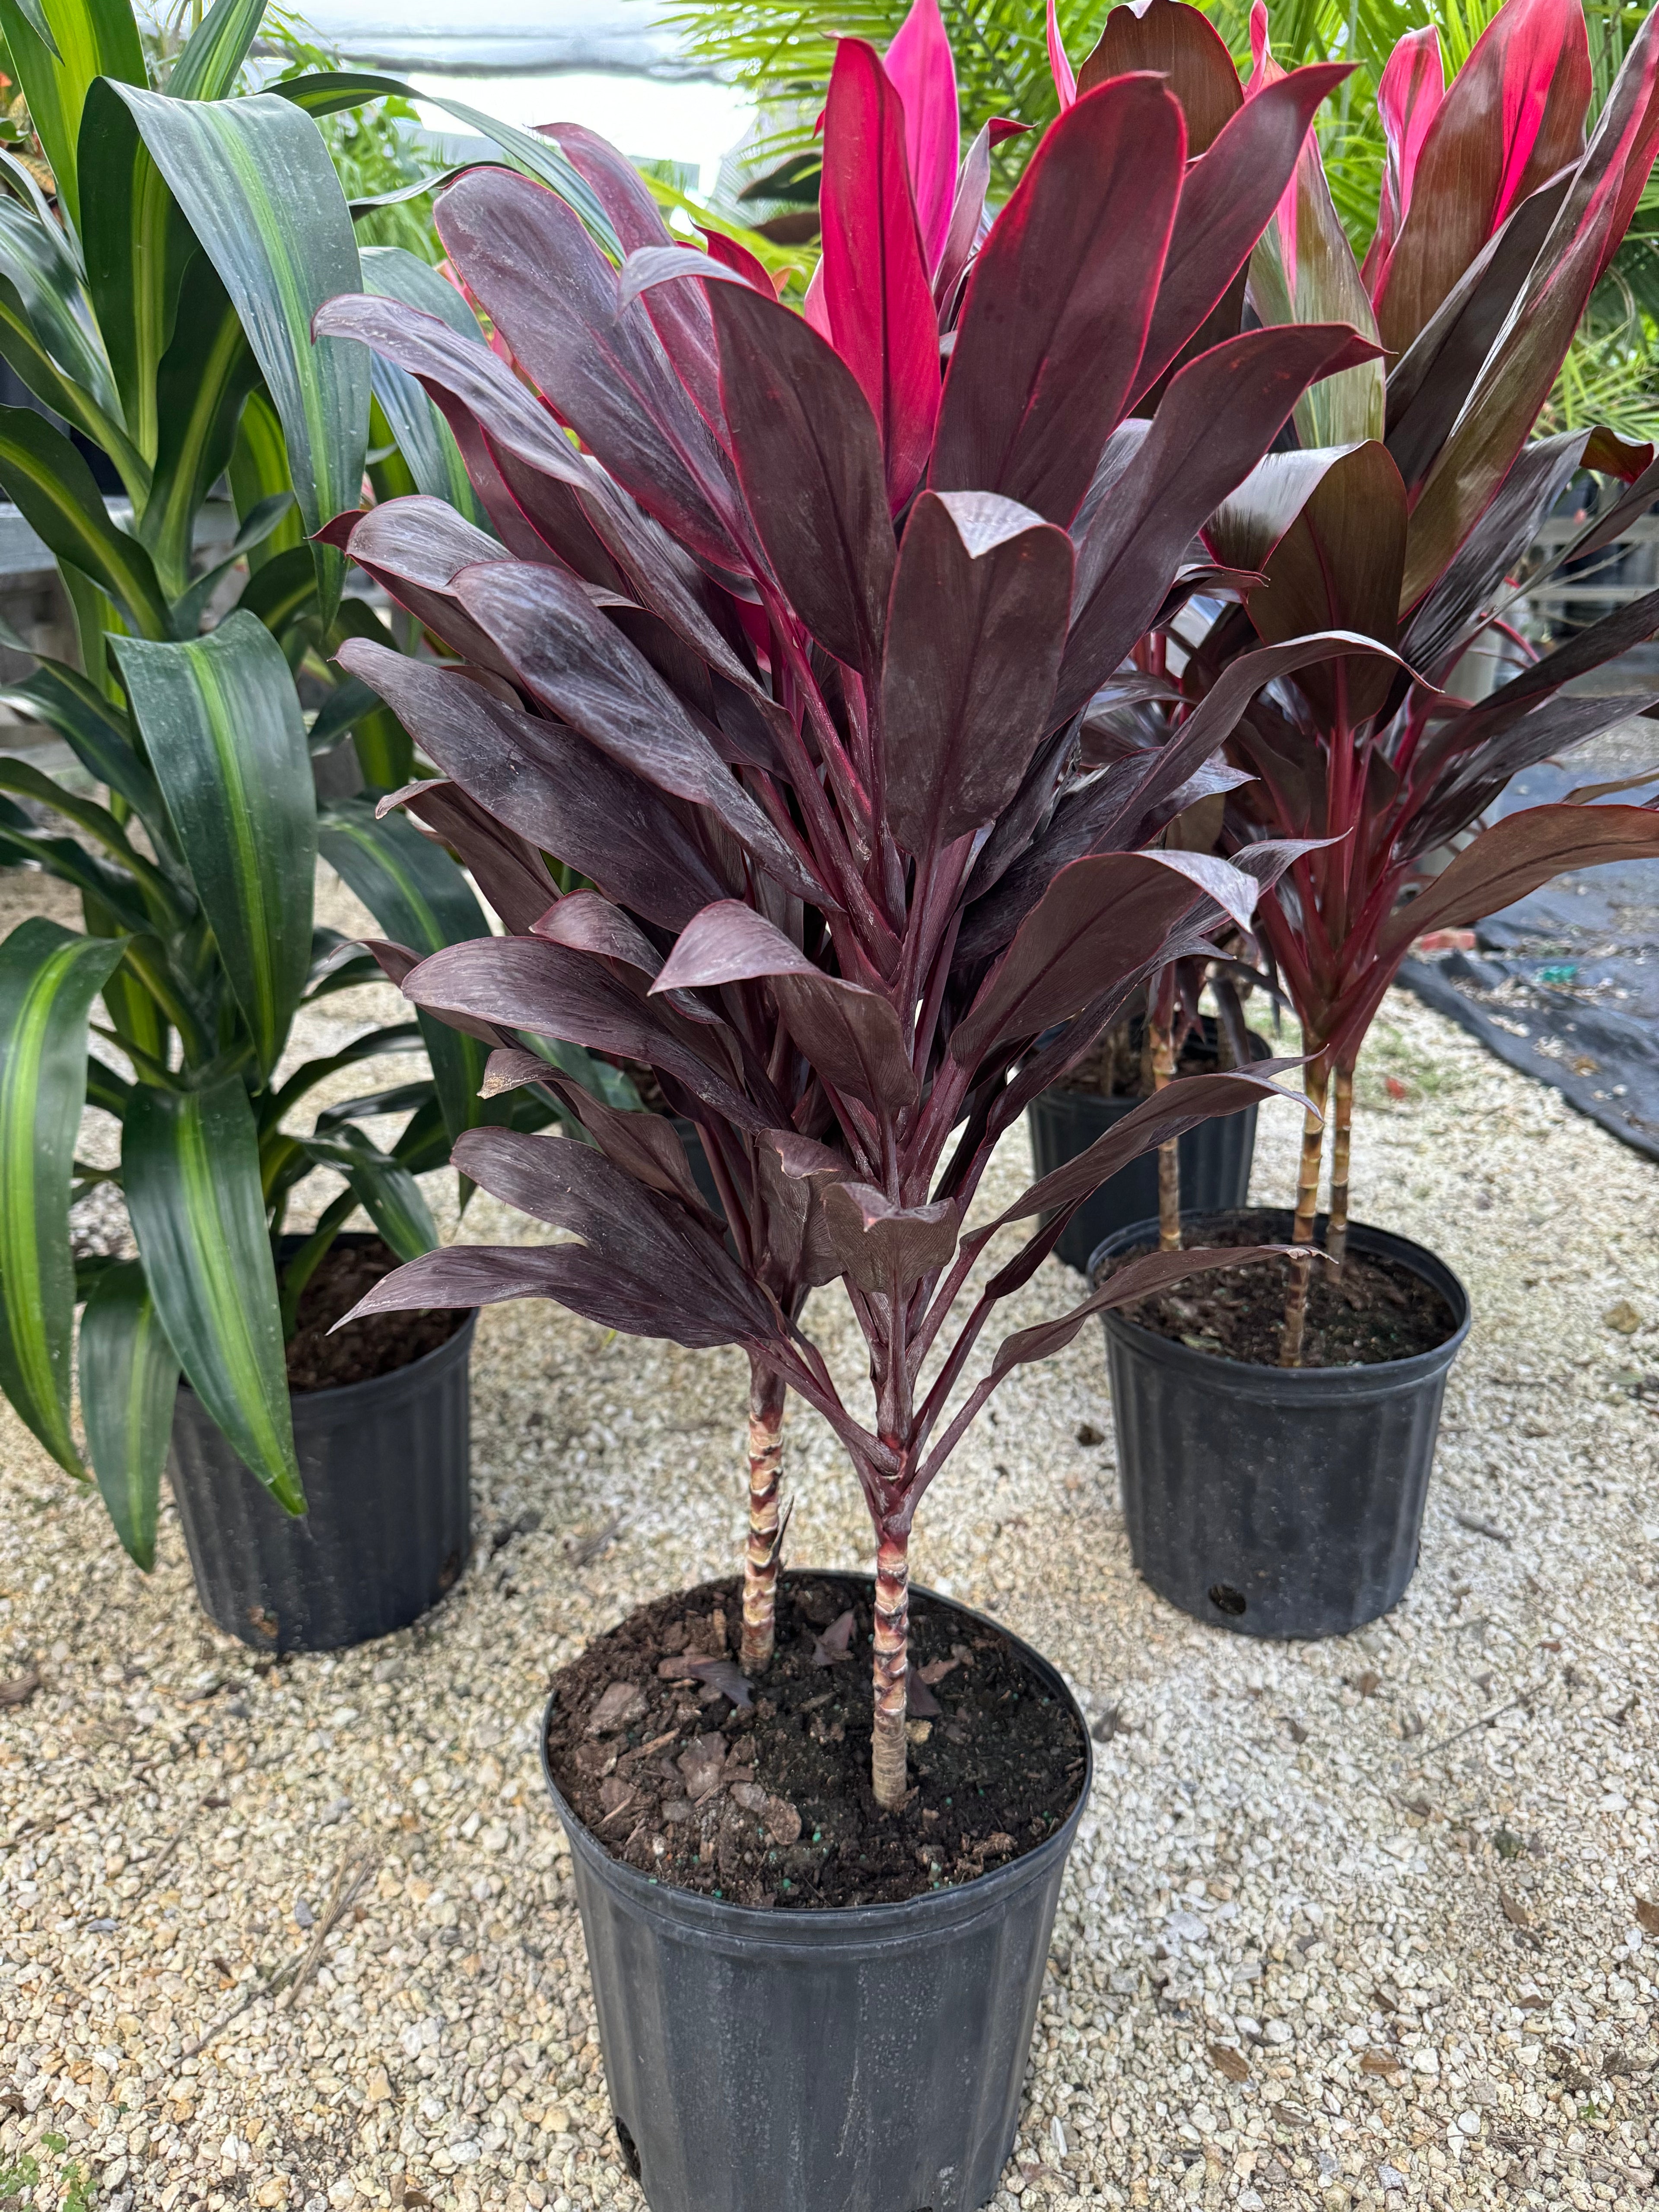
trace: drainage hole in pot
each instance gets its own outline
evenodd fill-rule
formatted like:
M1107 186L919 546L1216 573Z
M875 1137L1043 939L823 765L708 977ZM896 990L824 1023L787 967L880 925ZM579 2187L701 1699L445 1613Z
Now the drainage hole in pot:
M641 2162L635 2140L627 2126L619 2118L613 2115L614 2124L624 2164L631 2178L637 2183L641 2180Z
M1247 1609L1247 1600L1240 1591L1225 1583L1218 1583L1211 1586L1208 1594L1211 1602L1222 1613L1231 1617L1243 1616Z

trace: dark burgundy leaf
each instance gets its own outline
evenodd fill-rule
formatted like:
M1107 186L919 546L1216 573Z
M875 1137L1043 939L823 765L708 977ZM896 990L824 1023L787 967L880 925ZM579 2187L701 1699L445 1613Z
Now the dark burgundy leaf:
M1068 719L1114 671L1158 610L1194 534L1255 467L1310 383L1376 356L1376 349L1341 325L1306 325L1249 331L1200 356L1176 374L1109 495L1103 499L1079 544L1070 636L1057 690L1055 720Z
M867 1184L841 1180L825 1188L822 1200L830 1241L848 1276L859 1288L871 1292L902 1294L915 1282L946 1267L955 1253L959 1227L958 1210L949 1199L909 1209L896 1206L882 1193Z
M917 500L908 523L894 580L881 690L888 810L899 842L914 854L932 852L996 818L1017 792L1036 744L1046 732L1067 626L1073 560L1069 539L1030 511L988 493L929 493Z
M385 697L424 753L487 811L534 847L558 855L634 910L668 927L680 925L726 890L693 842L670 802L574 732L503 704L473 681L365 641L350 641L340 650L339 661Z
M816 1636L811 1663L822 1668L839 1663L851 1656L851 1639L855 1623L855 1614L851 1608L842 1613L830 1626Z
M1183 111L1189 161L1203 155L1243 104L1243 88L1224 40L1200 9L1178 0L1139 0L1139 5L1124 4L1111 9L1096 46L1077 74L1077 91L1080 97L1116 76L1141 70L1164 77ZM1257 222L1258 233L1268 218L1265 213Z
M441 777L420 780L377 804L377 816L399 804L455 851L509 933L523 933L545 908L554 886L538 850L486 811L452 779Z
M530 690L590 743L659 789L707 806L769 872L799 897L820 896L815 883L644 656L596 609L579 583L550 568L493 560L468 568L454 580L455 596Z
M406 996L450 1019L458 1013L643 1061L671 1075L740 1128L763 1130L774 1120L740 1096L717 1070L592 956L535 939L481 939L446 948L422 962L404 984Z
M1157 79L1140 75L1119 80L1081 98L1051 126L981 248L969 276L945 384L929 480L934 490L992 489L1065 526L1080 507L1101 451L1133 391L1182 181L1186 135L1178 105Z

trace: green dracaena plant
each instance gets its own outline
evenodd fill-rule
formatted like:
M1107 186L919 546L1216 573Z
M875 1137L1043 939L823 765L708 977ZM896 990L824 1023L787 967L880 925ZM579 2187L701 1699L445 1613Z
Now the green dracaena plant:
M331 293L365 288L407 301L484 349L471 310L432 268L396 248L358 252L349 209L313 118L398 88L333 73L291 81L280 96L237 94L261 0L219 0L171 63L166 94L150 89L137 24L119 6L63 0L0 0L0 21L55 190L0 153L0 350L36 398L109 459L126 500L106 504L81 447L32 408L0 409L0 484L55 555L79 625L81 668L44 659L8 695L66 740L84 774L72 783L16 759L0 763L0 861L35 863L81 893L84 934L33 918L0 948L0 1386L45 1446L72 1474L86 1473L70 1416L74 1306L87 1295L79 1356L88 1455L128 1552L149 1566L172 1397L180 1369L249 1466L289 1510L301 1509L282 1350L300 1291L345 1218L360 1202L400 1255L429 1249L435 1231L413 1176L443 1163L459 1130L483 1118L552 1119L551 1099L484 1107L477 1042L432 1021L371 1032L333 1058L291 1067L282 1057L297 1011L380 971L313 923L314 869L320 849L410 957L489 930L487 916L444 842L471 855L465 803L431 779L405 799L434 836L358 799L318 811L309 754L353 733L369 785L388 791L411 776L410 739L362 684L335 680L307 732L294 673L332 680L327 660L348 636L394 642L365 601L340 597L341 556L307 534L358 496L368 460L382 491L433 490L477 513L453 440L418 386L347 345L311 343L310 317ZM68 1210L94 1179L122 1185L141 1256L76 1279ZM418 1081L302 1115L315 1085L352 1061L423 1047L429 1070ZM278 1279L273 1256L294 1187L319 1164L343 1174L347 1187ZM555 895L541 856L526 846L479 880L505 914ZM106 1173L76 1164L76 1139L85 1100L121 1121L120 1164ZM204 571L196 547L208 494L228 472L238 507L239 534ZM544 142L494 125L520 164L558 187L567 167ZM373 1144L359 1123L396 1109L411 1116L390 1153ZM210 596L221 608L246 562L240 605L204 637ZM131 1073L88 1054L94 1027Z

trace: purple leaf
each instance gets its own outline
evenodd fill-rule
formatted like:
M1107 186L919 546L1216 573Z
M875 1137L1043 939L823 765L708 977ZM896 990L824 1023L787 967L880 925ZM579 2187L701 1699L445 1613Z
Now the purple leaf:
M765 869L799 897L821 897L813 879L720 759L719 755L647 660L595 609L578 582L550 568L494 560L468 568L455 580L455 595L529 690L589 742L658 788L708 807Z
M915 855L935 851L967 832L994 821L1018 788L1033 750L1048 726L1054 687L1065 644L1073 562L1068 538L1029 510L990 494L928 493L917 499L907 526L894 581L881 691L889 811L898 841Z
M709 428L677 375L645 311L637 305L619 313L617 276L568 205L544 187L504 168L474 170L443 196L439 232L470 286L528 374L615 479L702 559L742 570L745 552L732 532L736 509L726 463Z
M866 1292L902 1295L914 1283L947 1267L956 1250L960 1223L957 1207L949 1199L917 1207L897 1207L881 1192L862 1182L842 1181L832 1183L823 1193L822 1203L830 1244L850 1280Z
M645 1062L673 1077L739 1127L762 1131L775 1119L744 1099L716 1069L592 956L532 938L480 940L445 948L422 962L404 984L406 996L450 1019L459 1013Z
M422 779L377 803L377 817L396 804L412 814L455 850L509 933L523 933L545 908L554 887L538 850L487 811L453 779L439 777Z
M425 754L485 810L531 845L556 854L646 918L670 927L680 925L725 890L668 799L568 729L506 706L468 678L364 641L353 640L341 648L339 662L376 690L390 704Z
M1186 136L1178 105L1154 78L1123 78L1080 99L1048 131L979 253L968 283L944 393L929 478L933 489L994 490L1065 526L1086 493L1097 459L1133 392L1182 181Z
M1201 355L1176 375L1112 489L1091 517L1079 544L1070 635L1056 698L1055 721L1073 714L1121 662L1157 611L1194 534L1255 466L1310 382L1375 356L1377 349L1340 325L1278 326L1245 333Z
M750 978L766 977L797 1046L829 1085L884 1111L899 1111L915 1103L920 1087L905 1048L897 1014L886 998L823 973L780 930L738 901L727 901L711 907L686 927L652 990L655 993Z
M1163 76L1182 107L1186 125L1188 158L1201 157L1243 103L1243 93L1224 41L1200 9L1176 0L1139 0L1139 5L1122 4L1111 9L1097 45L1078 73L1077 88L1079 97L1114 78L1136 71ZM1258 232L1267 218L1264 214L1257 222Z
M881 635L893 562L893 542L877 425L849 368L800 317L744 288L721 284L710 294L721 361L722 392L737 473L765 556L793 605L818 642L848 664L873 673L879 665Z

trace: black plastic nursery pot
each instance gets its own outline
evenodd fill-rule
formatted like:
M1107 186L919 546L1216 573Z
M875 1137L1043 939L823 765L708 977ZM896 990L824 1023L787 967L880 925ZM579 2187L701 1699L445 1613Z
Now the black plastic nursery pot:
M1401 1262L1438 1291L1452 1311L1454 1330L1438 1346L1409 1358L1370 1364L1289 1370L1247 1364L1170 1340L1113 1312L1103 1313L1125 1519L1135 1568L1155 1590L1194 1617L1248 1637L1314 1639L1347 1633L1389 1610L1401 1597L1414 1571L1447 1374L1471 1326L1468 1297L1455 1276L1432 1252L1389 1231L1351 1224L1348 1249ZM1158 1242L1156 1218L1128 1226L1102 1243L1089 1261L1090 1279L1119 1254ZM1288 1241L1291 1217L1263 1212L1263 1241ZM1204 1243L1202 1218L1182 1220L1187 1243Z
M470 1358L477 1316L471 1312L452 1336L418 1360L367 1381L291 1395L294 1431L307 1511L297 1519L284 1513L240 1460L187 1385L179 1386L168 1470L201 1605L216 1625L253 1648L269 1652L334 1650L380 1638L410 1624L439 1601L459 1577L471 1548Z
M994 2195L1017 2131L1022 2085L1064 1867L1088 1799L1093 1763L1085 1722L1056 1669L996 1623L927 1591L929 1601L1003 1637L1073 1716L1086 1753L1079 1799L1061 1826L1029 1854L965 1883L900 1902L836 1910L751 1909L657 1882L607 1854L562 1796L550 1768L543 1726L544 1777L568 1841L596 2002L602 2054L620 2145L653 2212L975 2212Z
M1256 1109L1254 1106L1202 1122L1177 1139L1182 1211L1206 1212L1236 1209L1247 1203L1256 1128ZM1144 1102L1137 1097L1107 1097L1092 1092L1055 1087L1041 1093L1027 1109L1036 1173L1041 1178L1078 1156ZM1096 1247L1118 1231L1158 1213L1158 1152L1152 1152L1133 1162L1097 1189L1075 1213L1054 1248L1060 1261L1085 1273ZM1251 1033L1254 1057L1268 1057L1267 1042ZM1207 1016L1203 1026L1213 1047L1217 1024Z

